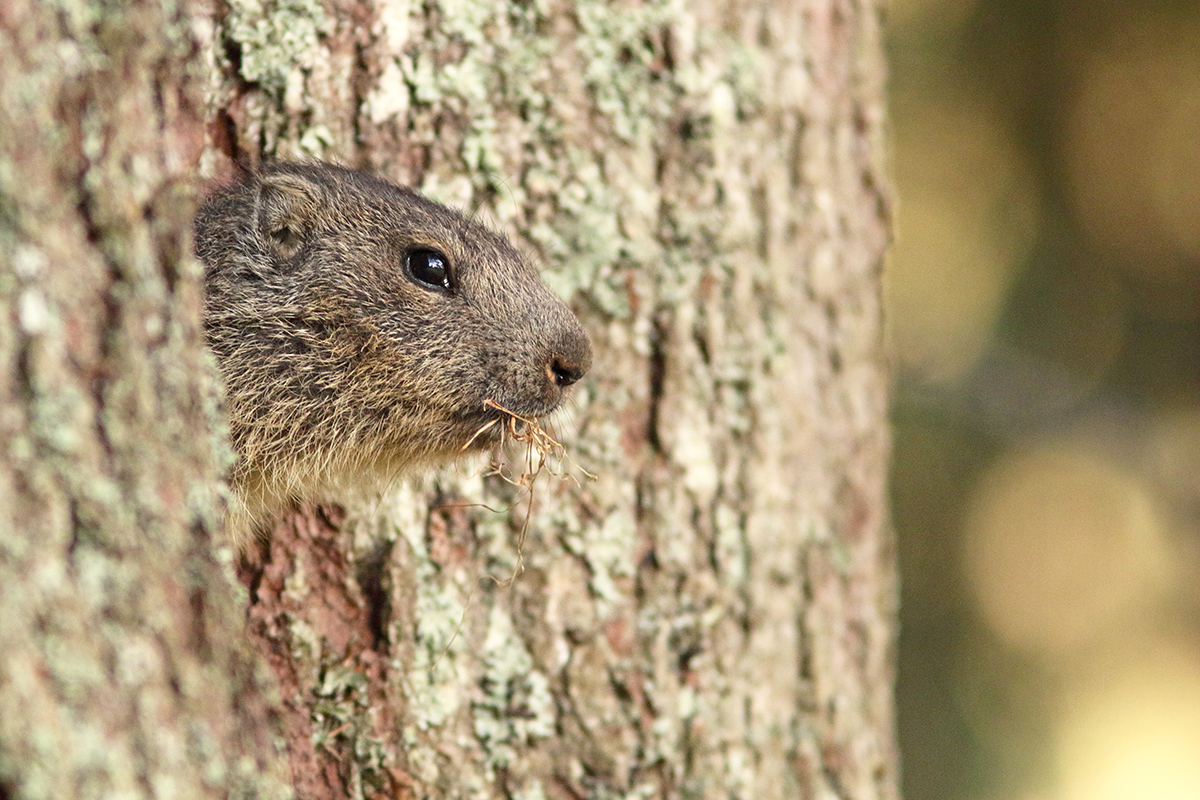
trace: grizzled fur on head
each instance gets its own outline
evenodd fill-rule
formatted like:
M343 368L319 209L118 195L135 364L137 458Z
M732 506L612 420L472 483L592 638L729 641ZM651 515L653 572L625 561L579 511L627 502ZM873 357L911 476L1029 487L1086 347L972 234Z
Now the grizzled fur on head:
M239 458L232 477L231 537L242 540L256 522L296 500L330 500L363 486L376 486L412 469L450 461L469 448L480 451L496 444L500 424L474 439L482 427L502 414L485 403L490 400L518 415L537 418L552 412L591 364L590 344L579 322L506 239L454 211L377 177L322 163L276 163L209 195L196 216L196 253L205 265L206 296L205 331L224 376L231 435Z

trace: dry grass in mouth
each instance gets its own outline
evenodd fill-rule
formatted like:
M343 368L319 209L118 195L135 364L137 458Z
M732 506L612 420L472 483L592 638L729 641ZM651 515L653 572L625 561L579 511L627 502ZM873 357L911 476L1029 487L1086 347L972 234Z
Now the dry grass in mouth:
M500 587L509 586L523 570L523 551L535 501L534 484L545 468L551 475L573 480L579 485L573 470L577 470L591 481L597 477L581 467L570 458L565 447L543 428L536 418L523 417L489 398L484 405L504 413L503 419L493 420L482 427L463 448L466 449L479 436L496 425L500 425L500 448L509 440L525 445L524 468L521 474L515 477L509 469L497 461L493 461L486 475L495 475L518 489L527 492L526 510L517 541L517 561L511 576L503 582L493 578ZM560 472L546 466L552 462L568 467Z
M485 405L501 412L505 416L490 421L481 427L461 449L465 452L476 439L497 425L501 426L498 450L509 440L525 445L524 468L520 476L515 476L510 469L497 460L493 460L484 476L495 475L516 488L520 492L526 492L526 508L516 544L516 562L510 576L502 580L490 575L483 576L502 588L509 588L524 570L523 552L535 502L534 484L544 469L551 475L564 480L569 479L580 485L573 471L578 470L588 480L595 480L596 476L580 466L567 454L566 448L542 427L536 418L528 418L515 413L489 398L485 401ZM443 657L460 633L475 592L473 586L458 625L442 652ZM504 511L482 504L465 504L469 507L480 507L495 513ZM556 468L548 467L549 463L556 463Z

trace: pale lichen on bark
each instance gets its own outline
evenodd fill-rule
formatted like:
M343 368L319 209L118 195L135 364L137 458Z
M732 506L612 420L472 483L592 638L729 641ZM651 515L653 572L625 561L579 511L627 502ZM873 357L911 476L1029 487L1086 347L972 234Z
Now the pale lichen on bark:
M16 798L109 797L289 797L279 770L253 663L229 633L240 628L227 569L214 558L211 534L220 516L215 498L220 456L209 434L219 428L213 396L216 382L199 333L200 269L190 258L191 171L203 142L189 67L196 48L184 15L152 3L6 3L0 11L0 234L0 305L13 325L0 326L0 532L0 795Z

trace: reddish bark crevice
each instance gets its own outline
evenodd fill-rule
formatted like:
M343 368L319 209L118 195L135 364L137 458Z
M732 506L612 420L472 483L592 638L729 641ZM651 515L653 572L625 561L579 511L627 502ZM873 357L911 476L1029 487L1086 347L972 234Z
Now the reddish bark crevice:
M377 631L379 610L364 591L350 557L350 535L340 527L345 515L338 509L306 505L278 521L269 541L262 542L238 564L238 577L250 592L246 629L249 642L275 675L280 694L279 727L287 746L296 795L304 800L332 800L352 796L352 787L360 784L366 798L410 798L412 781L403 767L393 711L404 704L396 684L388 680L388 643ZM353 742L366 739L378 745L372 753L354 752Z

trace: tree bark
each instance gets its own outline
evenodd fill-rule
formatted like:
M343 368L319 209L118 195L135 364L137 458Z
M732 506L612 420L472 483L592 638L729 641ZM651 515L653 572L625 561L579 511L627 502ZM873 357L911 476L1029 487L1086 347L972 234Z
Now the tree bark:
M287 776L271 734L272 703L258 686L266 678L236 634L242 615L231 570L216 559L211 535L220 523L216 498L222 448L214 373L197 323L203 295L199 269L189 254L194 172L203 144L202 75L191 69L198 49L186 17L148 1L54 5L18 0L0 5L0 297L5 318L0 327L0 693L0 798L185 797L283 797Z
M0 221L3 296L15 324L2 335L5 428L12 436L0 502L14 512L1 558L0 641L7 645L0 696L0 797L84 797L104 791L46 790L24 754L61 735L77 786L91 786L87 745L99 735L139 768L111 776L159 774L160 729L186 731L172 758L254 764L240 779L173 777L189 796L230 789L267 796L280 785L268 743L279 733L297 797L583 797L896 798L891 698L894 580L884 489L888 445L879 276L888 223L882 148L882 69L878 8L849 0L672 0L563 2L232 0L176 17L135 2L115 28L21 4L0 14L0 72L4 106L43 137L5 132ZM579 467L571 480L541 472L531 493L465 465L400 488L366 508L304 508L280 520L270 542L237 567L246 593L231 589L208 536L219 457L210 376L197 339L198 282L184 233L194 199L184 189L201 144L201 119L210 145L198 159L207 180L270 157L319 157L371 169L488 217L530 251L591 330L596 363L555 432ZM265 695L236 643L244 636L274 679ZM66 664L46 622L80 638ZM165 793L151 778L129 780L131 797ZM107 57L78 67L61 41ZM18 196L11 186L55 185L54 194ZM193 687L202 673L212 702L197 709ZM208 86L203 114L192 99L197 81ZM233 609L246 605L245 635ZM64 452L55 431L73 432Z

